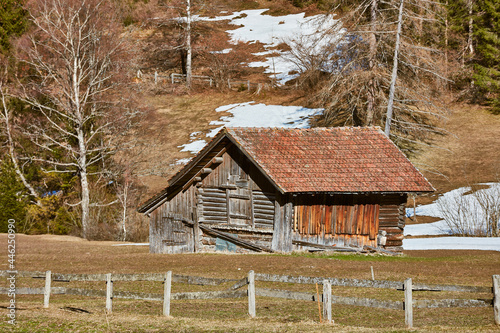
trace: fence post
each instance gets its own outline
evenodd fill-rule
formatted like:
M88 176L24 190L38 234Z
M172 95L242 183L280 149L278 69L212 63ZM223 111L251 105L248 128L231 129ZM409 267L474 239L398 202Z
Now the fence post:
M373 266L371 266L371 274L372 280L375 280Z
M247 83L247 87L248 89L246 90L250 91L250 82L248 79Z
M248 309L250 317L253 318L256 316L255 292L255 277L254 272L252 269L248 274Z
M228 88L231 89L231 83L229 78L228 81Z
M332 316L332 307L331 298L332 300L331 293L331 284L328 280L324 280L323 283L323 318L329 323L333 323Z
M494 297L493 301L494 317L495 323L496 325L500 325L500 275L494 275L492 276L493 282L493 289Z
M170 309L171 291L172 271L168 271L165 276L164 285L164 294L163 311L163 315L166 316L170 316Z
M413 279L409 278L404 281L404 295L405 301L404 299L405 319L405 323L407 328L413 328L413 313L412 292L412 280Z
M51 291L51 271L49 270L50 271L46 271L45 283L44 294L44 308L49 308L49 303Z
M109 274L106 274L106 309L108 313L111 313L112 311L112 301L113 295L112 297L113 291L113 282L111 277L111 273L107 273Z
M155 86L157 83L158 79L158 75L157 71L155 71L154 76L154 80Z
M171 73L171 83L173 86L174 82L174 73Z
M212 87L213 83L213 81L211 77L210 78L210 87Z

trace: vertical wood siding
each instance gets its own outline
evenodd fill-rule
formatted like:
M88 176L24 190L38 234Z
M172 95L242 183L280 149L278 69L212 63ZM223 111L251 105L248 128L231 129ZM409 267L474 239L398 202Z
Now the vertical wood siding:
M388 234L387 246L402 246L402 229L404 225L404 204L407 198L398 194L390 195L329 195L323 194L311 196L304 194L295 196L292 200L294 204L293 235L293 240L315 243L323 245L352 245L361 246L365 245L376 246L378 232L385 229Z

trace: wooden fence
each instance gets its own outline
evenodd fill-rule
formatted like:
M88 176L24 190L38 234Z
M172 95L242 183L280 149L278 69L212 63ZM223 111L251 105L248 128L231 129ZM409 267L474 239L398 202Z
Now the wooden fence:
M155 85L161 82L170 82L172 85L178 83L182 83L186 82L186 74L171 73L170 75L163 75L156 72L153 74L144 74L139 70L137 74L137 79L144 79L148 78L152 79ZM237 88L240 89L242 88L249 91L253 89L259 93L263 88L269 89L269 84L256 83L249 80L239 80L227 79L227 85L229 89ZM208 83L210 87L214 87L215 81L211 76L196 75L192 75L192 80L197 82Z
M255 273L251 270L247 276L241 279L222 279L180 275L174 274L170 271L165 273L133 274L65 274L46 272L38 272L18 271L16 277L29 277L37 279L45 279L45 288L34 288L24 287L16 288L16 294L44 295L44 307L48 308L51 295L57 295L61 294L100 297L106 297L106 308L108 312L112 312L112 302L114 298L145 300L163 302L163 315L170 316L171 300L210 299L248 297L248 313L250 317L256 317L256 296L318 302L318 306L322 305L322 314L326 322L333 323L332 304L401 310L405 310L405 323L408 328L413 327L413 309L430 308L473 307L493 307L494 322L500 326L500 275L492 275L493 282L492 287L449 285L433 285L412 283L412 279L408 279L403 282L380 280L368 280L278 275ZM332 295L332 286L343 287L392 289L404 292L404 300L398 301L380 300L368 298L349 297ZM164 283L163 294L133 292L112 290L114 281L155 281ZM439 291L473 293L491 293L493 298L483 299L413 299L413 292L419 291ZM276 289L256 287L256 282L266 282L304 284L316 284L317 294L313 293ZM232 283L228 289L218 291L171 293L171 283L217 286L226 283ZM73 281L101 281L106 283L106 290L92 290L79 288L51 287L51 282L70 282ZM9 293L9 288L0 288L0 295ZM8 276L13 273L7 271L0 271L0 276ZM323 285L323 290L321 295L318 290L318 285Z

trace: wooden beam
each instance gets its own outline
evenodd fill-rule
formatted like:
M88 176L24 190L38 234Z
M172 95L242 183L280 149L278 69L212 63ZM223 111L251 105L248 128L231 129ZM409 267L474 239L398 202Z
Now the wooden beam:
M111 275L111 273L107 273L109 274L106 274L106 309L107 313L111 313L112 311L113 288L113 281Z
M182 187L182 191L184 191L195 182L195 179L200 179L201 182L201 175L204 174L206 175L212 171L212 169L208 168L213 164L219 164L221 158L223 162L223 158L222 155L227 151L227 147L225 147L218 152L214 158L213 158L198 172ZM207 173L203 173L203 170L211 170L211 171Z
M405 320L405 324L407 328L413 328L413 311L412 290L412 280L413 279L409 278L404 281L404 298Z
M168 271L165 276L164 285L163 309L163 315L166 316L170 316L170 308L171 292L172 272L173 271Z
M301 241L295 240L291 242L295 245L313 247L330 251L343 252L360 252L361 250L360 248L356 248L342 247L333 246L318 244L310 242Z
M248 274L248 307L249 315L252 319L256 316L256 312L255 295L256 297L255 290L255 274L253 270L250 270Z
M493 298L494 320L496 325L500 325L500 275L494 275L492 276L493 284L493 288L494 300Z
M50 270L46 272L45 282L44 295L44 308L49 308L49 303L51 291L51 283L52 279L51 276L51 272Z

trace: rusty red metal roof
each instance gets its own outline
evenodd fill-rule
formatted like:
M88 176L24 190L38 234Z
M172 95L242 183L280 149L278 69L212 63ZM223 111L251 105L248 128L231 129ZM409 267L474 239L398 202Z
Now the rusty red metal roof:
M342 127L337 128L288 129L280 128L226 128L227 133L233 140L275 183L284 192L427 192L434 191L433 187L405 156L385 135L380 129L371 127Z

